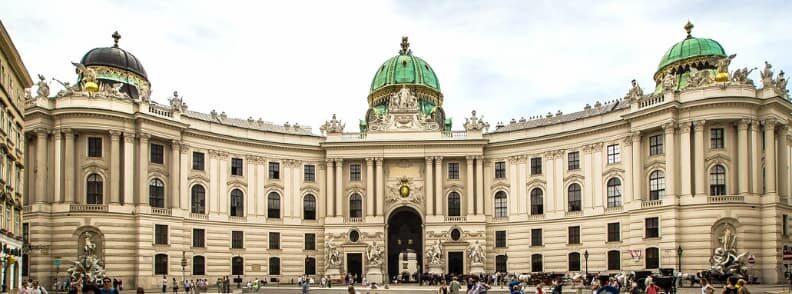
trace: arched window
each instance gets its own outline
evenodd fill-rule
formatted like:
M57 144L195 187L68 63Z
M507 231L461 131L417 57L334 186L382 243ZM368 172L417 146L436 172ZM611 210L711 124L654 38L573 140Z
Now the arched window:
M542 190L538 188L533 188L535 189L531 190L530 196L531 200L531 213L532 215L536 215L543 214L543 192Z
M645 255L646 269L655 269L659 268L659 263L660 259L659 254L659 249L655 247L650 247L645 250Z
M581 197L581 188L579 184L573 182L568 188L568 207L569 211L581 211L582 206Z
M193 275L205 275L205 258L202 256L193 256L193 263L192 261L193 267Z
M726 173L725 168L721 165L716 165L711 168L710 173L710 196L726 195Z
M149 190L149 203L151 207L160 208L164 208L164 183L159 179L155 178L150 181Z
M658 200L664 195L665 187L664 172L657 170L650 173L649 182L649 200Z
M196 185L192 186L191 193L191 213L201 214L205 214L205 188L201 185Z
M86 204L103 204L103 181L100 175L96 174L92 174L87 177L86 194Z
M280 275L280 258L276 257L270 257L269 260L269 275Z
M572 252L568 254L568 270L573 272L581 270L581 266L580 253L576 252Z
M616 271L621 270L621 255L619 250L611 250L607 252L607 264L608 270Z
M312 257L306 257L305 262L305 272L303 272L307 275L315 275L316 273L316 259Z
M268 218L280 218L280 196L277 192L272 192L268 194L268 198L267 205L268 210L267 214Z
M157 275L167 275L168 273L168 256L165 254L156 254L154 260L155 264L154 265L154 274Z
M349 200L349 212L350 210L349 217L352 218L357 218L362 217L362 197L359 195L361 194L353 193Z
M534 254L532 255L531 256L531 266L532 272L543 272L543 259L541 254Z
M231 201L230 202L230 215L240 217L244 216L244 193L239 189L233 189L230 194Z
M455 192L451 192L448 196L448 216L460 216L461 214L461 204L460 197L459 193Z
M495 216L496 218L501 217L507 217L507 197L506 193L502 191L498 191L495 195L495 203L494 207L495 211Z
M622 207L621 192L621 183L620 179L616 178L610 178L607 183L607 207Z
M240 256L236 256L232 258L232 275L244 275L244 261L243 257Z
M303 218L306 220L315 220L316 218L316 198L311 194L309 194L304 197L304 207Z

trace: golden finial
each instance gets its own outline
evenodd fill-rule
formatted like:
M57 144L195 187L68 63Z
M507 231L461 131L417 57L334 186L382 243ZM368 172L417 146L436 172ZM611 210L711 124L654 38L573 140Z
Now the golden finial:
M112 37L114 40L114 47L118 47L118 43L121 36L118 32L119 31L115 31L112 35Z
M684 27L687 33L687 38L692 38L691 32L694 27L694 26L689 19Z
M402 41L400 45L401 46L401 50L399 52L400 55L407 55L411 54L411 50L409 48L410 43L408 42L408 38L407 36L403 36L402 39Z

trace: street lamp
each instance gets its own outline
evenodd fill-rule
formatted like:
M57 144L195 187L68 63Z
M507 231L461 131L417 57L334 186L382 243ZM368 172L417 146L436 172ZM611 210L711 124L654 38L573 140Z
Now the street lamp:
M677 256L677 271L681 273L682 271L681 264L681 260L683 252L683 249L680 244L676 250Z
M187 265L186 255L185 257L186 252L184 251L182 251L181 268L182 266L182 281L186 280L185 279L185 269Z
M585 284L588 284L588 263L589 253L587 249L584 251L585 267L585 274L584 278L585 280Z

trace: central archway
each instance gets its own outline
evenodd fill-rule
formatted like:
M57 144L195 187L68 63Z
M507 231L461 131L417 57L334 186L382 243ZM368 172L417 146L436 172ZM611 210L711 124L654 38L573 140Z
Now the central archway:
M390 215L388 219L388 277L391 281L397 275L401 275L405 272L409 272L412 280L412 274L422 271L423 243L422 245L423 238L422 217L416 210L410 207L405 206L396 209ZM414 256L416 264L414 269L410 267L405 268L406 261L398 259L406 257L400 253L404 253L410 257Z

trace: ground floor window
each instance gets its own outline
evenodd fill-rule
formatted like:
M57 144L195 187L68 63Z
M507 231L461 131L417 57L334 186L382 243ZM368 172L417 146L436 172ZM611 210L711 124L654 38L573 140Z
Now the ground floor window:
M305 274L308 275L315 275L316 273L316 262L315 258L309 257L307 257L305 261Z
M205 258L202 256L193 256L193 275L205 275Z
M659 250L658 248L650 247L652 248L647 248L645 253L646 269L655 269L659 268Z
M237 256L236 256L232 258L232 275L244 275L244 261L243 257Z
M154 274L157 275L167 275L168 273L168 256L165 254L156 254L154 260L155 261L154 268Z
M533 254L531 257L531 264L532 272L542 272L543 270L543 266L542 255L540 254Z
M270 257L269 260L269 274L272 275L280 275L280 258L276 257Z
M507 272L507 256L505 255L497 255L496 258L496 272Z
M612 250L607 252L607 260L608 270L620 270L620 251L616 250Z
M581 254L577 252L573 252L568 254L568 270L573 272L581 270L580 255Z

